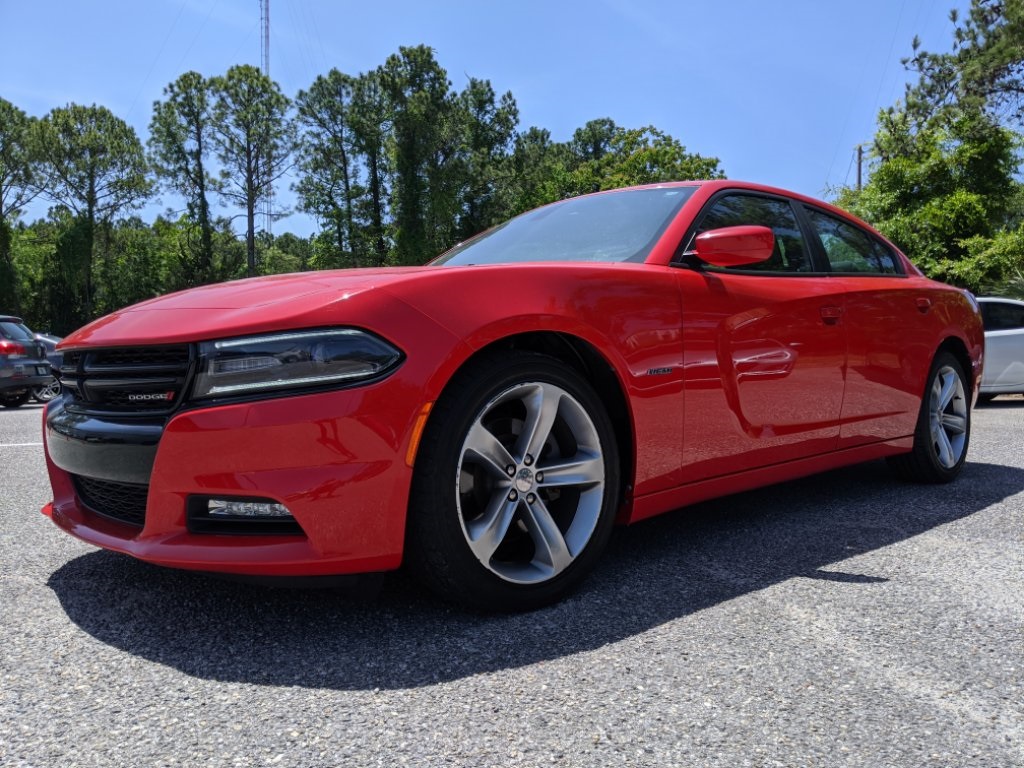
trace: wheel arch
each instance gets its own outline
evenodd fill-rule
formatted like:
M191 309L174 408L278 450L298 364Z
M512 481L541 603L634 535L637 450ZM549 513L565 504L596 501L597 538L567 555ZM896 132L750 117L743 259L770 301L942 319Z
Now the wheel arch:
M948 352L958 361L967 379L967 383L970 390L969 399L973 398L978 389L978 382L974 380L973 373L975 369L968 349L963 340L956 336L949 336L940 343L932 359L933 361L941 352Z
M622 508L624 501L630 498L634 478L635 440L633 421L624 386L613 364L590 342L578 336L561 331L529 331L509 335L492 341L477 349L462 361L445 383L437 397L443 397L447 389L465 368L484 355L503 350L531 351L558 359L584 376L595 389L606 409L613 426L618 447L621 478L619 523L628 520ZM431 427L432 413L424 426L425 431Z

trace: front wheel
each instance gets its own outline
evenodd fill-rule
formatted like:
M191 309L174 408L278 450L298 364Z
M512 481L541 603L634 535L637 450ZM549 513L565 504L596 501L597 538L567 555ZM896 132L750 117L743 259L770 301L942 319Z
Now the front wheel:
M956 358L948 352L939 352L932 364L915 432L913 448L910 453L889 458L889 463L902 478L916 482L939 483L951 482L959 473L966 459L971 423L969 385L962 367Z
M610 535L618 502L619 474L618 452L611 422L595 390L578 372L553 358L525 351L483 355L458 375L435 406L417 458L411 497L407 548L410 567L442 597L485 610L527 610L553 602L575 587L595 564Z

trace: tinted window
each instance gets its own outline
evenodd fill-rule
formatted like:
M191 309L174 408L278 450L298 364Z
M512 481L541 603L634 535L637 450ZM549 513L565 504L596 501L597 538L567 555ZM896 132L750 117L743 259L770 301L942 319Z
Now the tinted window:
M862 230L838 218L809 208L807 212L812 225L820 240L833 272L865 274L900 274L895 255L886 247Z
M764 262L729 269L788 272L812 272L813 266L801 232L790 203L784 200L744 194L733 194L718 199L702 217L696 233L727 227L745 225L759 225L771 228L775 237L775 246L771 257ZM691 241L688 251L694 246Z
M8 340L17 341L33 341L34 338L31 332L22 324L9 321L0 321L0 337Z
M1018 329L1024 328L1024 306L1009 303L985 301L980 303L982 313L984 329L988 331Z
M622 191L570 199L528 212L451 249L431 263L454 265L557 261L642 261L686 200L694 193L696 187L673 187Z

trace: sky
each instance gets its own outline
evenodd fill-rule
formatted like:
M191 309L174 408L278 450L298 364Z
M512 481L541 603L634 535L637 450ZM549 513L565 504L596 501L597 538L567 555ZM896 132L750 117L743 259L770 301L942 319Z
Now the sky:
M952 40L951 8L966 9L969 0L504 0L400 0L270 0L270 75L291 98L333 67L352 75L376 68L401 46L429 45L457 91L472 77L490 80L497 93L512 92L518 105L521 131L534 125L549 130L554 140L564 141L589 120L608 116L626 129L653 126L679 140L691 152L718 158L727 177L775 185L822 199L836 186L855 183L855 145L872 140L878 110L896 102L910 77L899 60L909 55L915 34L928 51L948 51ZM238 62L261 66L260 0L0 0L0 96L34 117L70 103L103 105L133 126L145 143L153 105L167 85L189 69L214 77ZM311 218L298 213L273 225L276 234L287 230L306 237L318 228ZM139 213L149 221L164 209L181 209L181 201L166 192ZM45 216L46 206L39 202L28 217Z

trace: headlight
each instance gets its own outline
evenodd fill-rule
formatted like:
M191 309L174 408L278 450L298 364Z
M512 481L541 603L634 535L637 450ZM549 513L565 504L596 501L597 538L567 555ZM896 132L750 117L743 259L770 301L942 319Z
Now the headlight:
M377 376L396 366L402 360L402 353L383 340L367 332L355 328L286 332L200 343L200 365L193 393L194 398L231 396L287 389L311 388L352 382Z

